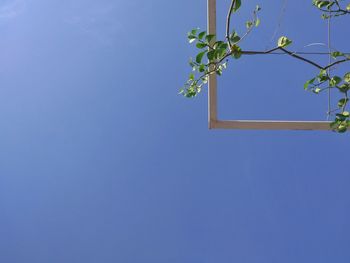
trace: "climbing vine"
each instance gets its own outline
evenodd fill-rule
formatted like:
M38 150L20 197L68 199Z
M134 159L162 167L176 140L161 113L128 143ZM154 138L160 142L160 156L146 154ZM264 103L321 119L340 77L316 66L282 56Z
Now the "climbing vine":
M313 93L319 94L325 91L336 90L341 94L341 98L334 109L328 109L328 115L334 116L334 120L331 123L331 128L335 131L342 133L347 131L350 126L350 113L348 110L348 106L350 99L350 71L342 76L333 75L331 69L335 66L350 61L350 54L335 50L331 50L329 54L331 58L328 65L324 66L302 56L296 52L290 51L286 48L292 44L292 40L285 36L281 36L278 40L275 47L269 50L263 51L246 51L241 48L242 41L261 23L258 14L261 9L258 5L252 12L252 18L246 22L246 31L243 35L239 35L236 31L230 28L232 15L236 13L240 8L242 3L241 0L232 0L229 7L226 22L226 35L224 40L217 40L215 35L211 35L204 31L198 29L194 29L188 33L188 40L190 44L194 44L198 50L194 59L190 59L189 64L192 70L183 88L179 92L186 97L191 98L197 96L208 81L209 75L213 74L222 75L227 66L229 59L238 59L245 55L269 54L278 51L309 64L318 70L316 75L304 84L304 89ZM328 1L320 0L313 0L312 5L321 12L321 18L326 19L337 18L346 15L350 15L350 3L344 4L342 0L332 0Z

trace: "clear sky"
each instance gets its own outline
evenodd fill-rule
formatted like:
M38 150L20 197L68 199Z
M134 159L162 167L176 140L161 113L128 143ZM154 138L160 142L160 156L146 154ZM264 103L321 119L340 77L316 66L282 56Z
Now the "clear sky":
M274 131L229 131L207 130L207 92L190 101L176 94L189 74L188 57L195 54L195 49L187 44L186 34L192 27L206 27L206 4L204 0L151 1L87 0L0 0L0 150L0 263L174 263L311 263L348 263L350 259L350 174L347 166L349 158L349 134L341 135L332 132ZM224 76L219 79L219 114L221 118L325 119L327 97L309 94L303 90L303 83L317 72L312 67L287 57L245 57L240 60L231 62ZM324 46L303 47L311 43L326 43L326 25L309 1L289 1L278 35L286 35L295 41L291 50L325 50ZM283 1L250 1L234 19L242 33L244 22L257 2L262 6L261 25L242 46L248 49L262 49L273 46L276 39L271 42ZM333 45L340 48L349 47L348 17L339 21L340 30L333 30ZM219 25L223 25L229 0L218 1Z

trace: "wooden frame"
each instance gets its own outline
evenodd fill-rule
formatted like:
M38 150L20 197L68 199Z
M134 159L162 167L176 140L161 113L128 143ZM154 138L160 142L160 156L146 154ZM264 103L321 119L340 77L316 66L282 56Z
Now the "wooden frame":
M217 103L217 79L216 74L210 74L208 82L208 115L209 129L237 129L260 130L331 130L330 126L330 122L326 121L287 121L283 120L279 121L267 120L218 120ZM216 0L208 0L208 34L216 35Z

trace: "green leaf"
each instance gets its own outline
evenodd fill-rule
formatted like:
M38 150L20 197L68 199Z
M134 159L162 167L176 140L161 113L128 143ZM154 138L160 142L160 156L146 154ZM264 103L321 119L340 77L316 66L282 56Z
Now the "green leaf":
M260 20L258 17L255 22L255 27L258 27L259 26L261 21Z
M331 56L335 59L338 57L343 56L345 55L341 52L337 51L333 52L332 51Z
M312 91L316 94L318 94L322 91L321 90L320 88L316 88Z
M207 53L207 58L210 60L208 61L213 61L215 57L215 50L212 50Z
M232 32L231 36L230 34L230 39L232 43L236 43L240 41L240 39L241 39L239 35L234 31L235 32Z
M340 86L338 86L340 92L345 93L347 93L348 92L350 88L350 84L344 84Z
M201 62L203 57L207 51L202 51L204 52L200 52L196 57L196 61L199 65Z
M314 0L313 3L313 4L319 8L320 10L323 6L324 7L330 4L330 3L331 2L327 1Z
M196 47L200 49L208 47L207 46L207 44L200 42L196 44Z
M350 116L350 112L346 111L345 111L341 113L343 114L342 115L347 118Z
M338 107L341 108L345 106L343 105L347 105L345 104L350 100L346 98L343 98L339 100L338 103Z
M308 80L304 85L304 90L307 90L310 84L313 84L316 79L317 78L315 78Z
M249 29L253 26L253 22L252 21L248 21L244 24L246 24L246 28Z
M217 49L215 53L215 57L219 59L223 58L226 54L227 49L225 48L219 48L221 49Z
M198 37L200 40L204 38L203 37L206 35L206 31L201 32L198 36Z
M350 83L350 72L349 72L345 74L344 77L344 81L348 83Z
M286 47L292 43L292 41L285 36L283 36L279 38L278 43L278 47Z
M190 43L194 42L197 38L196 34L197 30L198 29L193 29L192 31L187 34L189 42Z
M197 27L196 29L192 29L190 33L192 35L196 35L199 29Z
M227 49L228 48L228 44L226 43L224 43L220 45L220 49Z
M326 75L327 73L327 71L323 69L321 70L320 71L319 76Z
M329 77L326 75L322 75L324 76L319 76L318 78L319 82L323 82L329 80Z
M242 51L240 47L236 45L233 45L231 51L232 51L232 55L235 59L239 59L241 57L242 53L241 51Z
M238 11L238 10L241 6L241 0L235 0L235 3L233 9L234 12Z
M350 11L350 3L349 3L346 8L347 11Z
M334 2L329 2L326 6L327 9L330 10L331 10L331 7L336 3Z
M336 76L335 76L331 78L330 82L330 86L333 87L339 84L342 80L340 77Z
M203 78L202 76L202 80L203 84L206 84L208 81L208 76L204 76Z
M228 48L228 44L222 41L217 41L214 45L214 49L226 49Z
M336 115L336 119L342 121L346 120L347 117L345 116L341 113L337 114Z
M215 37L215 35L207 35L205 38L208 44L210 44Z
M340 133L345 133L347 130L347 125L339 125L337 131Z
M202 63L199 67L198 71L202 73L203 72L205 71L205 65L203 64Z

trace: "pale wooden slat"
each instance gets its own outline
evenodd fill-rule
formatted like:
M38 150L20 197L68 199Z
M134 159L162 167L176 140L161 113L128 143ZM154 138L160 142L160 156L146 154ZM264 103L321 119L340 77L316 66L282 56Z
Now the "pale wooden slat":
M261 121L262 120L256 121L257 120L252 121L248 120L226 120L220 121L218 120L212 123L212 129L235 129L258 130L331 130L330 126L330 122L322 121L271 121L267 120Z
M217 79L216 74L211 74L209 75L208 84L208 118L209 128L213 128L211 124L217 120ZM216 35L216 0L208 0L208 34ZM212 40L215 42L215 39Z

